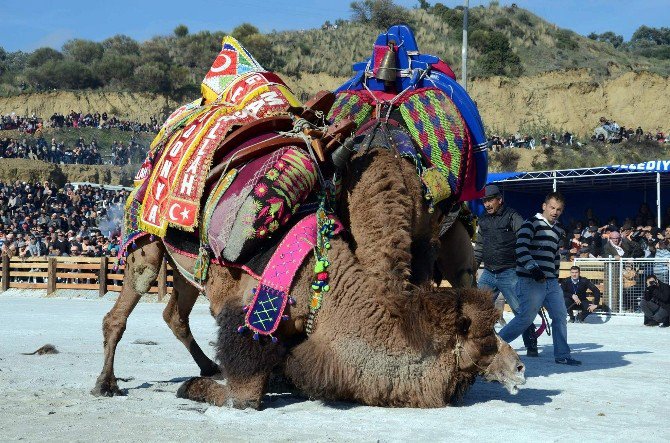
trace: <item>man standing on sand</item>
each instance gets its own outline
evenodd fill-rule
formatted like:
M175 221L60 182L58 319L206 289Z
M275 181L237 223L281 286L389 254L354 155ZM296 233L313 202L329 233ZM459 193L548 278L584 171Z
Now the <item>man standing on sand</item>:
M519 310L519 300L517 296L517 282L515 250L517 232L523 223L523 218L513 209L503 204L503 198L498 187L494 185L486 185L483 201L486 212L479 220L474 250L477 263L484 263L484 269L477 283L479 288L491 290L495 296L500 291L513 312L517 314ZM523 333L523 339L527 352L527 356L538 357L537 344L534 324L531 323Z
M500 337L509 343L515 339L532 323L543 304L547 309L552 322L555 363L573 366L581 365L580 361L571 358L571 351L567 342L567 312L558 278L560 263L559 245L566 234L557 222L564 209L565 203L564 198L559 192L552 192L546 196L541 212L524 222L517 235L516 250L516 272L518 276L518 293L520 301L520 312L499 333Z

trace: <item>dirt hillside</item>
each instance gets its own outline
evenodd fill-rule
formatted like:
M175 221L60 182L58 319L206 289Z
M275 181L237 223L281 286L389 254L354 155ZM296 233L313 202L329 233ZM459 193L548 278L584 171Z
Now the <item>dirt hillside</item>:
M477 103L488 130L510 133L531 126L541 126L555 130L568 130L580 135L590 134L600 116L606 116L627 127L641 125L646 130L670 130L670 78L648 73L637 73L629 72L619 75L612 66L612 77L599 81L586 70L558 71L515 79L496 77L472 81L469 85L470 93ZM149 94L116 93L106 92L53 92L42 94L24 95L8 98L0 97L0 114L8 114L12 112L23 115L35 113L47 118L55 112L66 113L72 110L86 112L105 111L109 114L138 121L147 121L151 115L159 116L179 105L162 97ZM305 75L299 80L287 77L287 81L298 97L312 94L321 89L333 89L345 80L324 74Z

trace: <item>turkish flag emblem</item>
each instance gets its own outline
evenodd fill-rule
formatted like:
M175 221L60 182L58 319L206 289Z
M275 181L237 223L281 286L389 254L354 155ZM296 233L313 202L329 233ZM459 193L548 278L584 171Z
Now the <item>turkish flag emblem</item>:
M206 78L217 77L223 75L234 75L237 73L238 59L238 55L237 51L228 49L223 49L216 58L206 77Z

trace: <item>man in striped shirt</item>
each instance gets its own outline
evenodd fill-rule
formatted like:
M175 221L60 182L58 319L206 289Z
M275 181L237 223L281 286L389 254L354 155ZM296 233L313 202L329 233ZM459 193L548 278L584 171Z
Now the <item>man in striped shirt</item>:
M556 363L574 366L581 365L580 361L571 358L571 351L567 341L567 312L558 278L560 266L559 244L566 232L556 223L564 210L565 202L563 196L556 191L547 195L542 206L542 211L523 223L517 234L516 254L518 282L517 289L520 302L520 312L498 333L503 340L510 342L517 338L534 320L542 305L546 307L552 322L554 353Z

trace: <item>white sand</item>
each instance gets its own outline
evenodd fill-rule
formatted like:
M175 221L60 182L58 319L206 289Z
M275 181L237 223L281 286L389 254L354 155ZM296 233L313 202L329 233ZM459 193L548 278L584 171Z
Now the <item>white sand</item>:
M162 303L140 303L130 318L126 333L117 350L116 376L132 380L118 383L129 392L126 397L96 398L89 393L102 366L101 319L112 305L111 296L100 299L92 295L67 299L62 291L57 298L45 298L37 291L10 291L0 294L0 441L185 441L253 441L263 440L294 441L454 441L500 440L505 441L668 441L670 437L670 329L643 327L641 317L612 317L609 321L569 325L569 339L576 357L584 362L578 369L554 364L550 337L541 336L539 359L522 358L527 365L528 382L516 396L509 395L500 385L477 382L459 406L431 410L374 408L345 403L326 404L287 396L268 398L263 411L242 411L213 407L176 398L175 393L182 381L198 373L197 366L161 319ZM216 329L205 302L196 304L190 321L195 335L207 354L214 355L208 342L215 339ZM54 344L61 352L55 355L20 355L48 343ZM156 345L139 344L134 341L154 341ZM512 346L522 346L520 338Z

